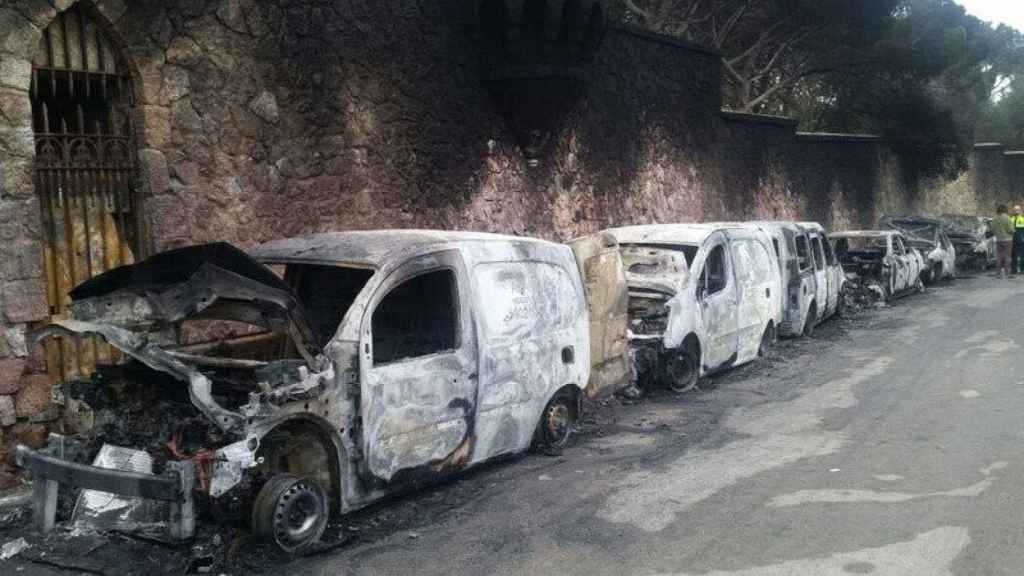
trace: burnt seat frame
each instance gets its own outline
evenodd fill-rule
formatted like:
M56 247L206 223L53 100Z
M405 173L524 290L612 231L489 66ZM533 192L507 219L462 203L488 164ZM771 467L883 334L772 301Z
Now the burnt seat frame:
M61 435L51 433L47 447L36 451L22 445L17 446L16 456L18 465L31 473L33 480L33 516L36 527L43 533L51 532L55 526L59 485L169 502L168 536L174 540L190 540L195 534L195 518L193 492L195 481L195 464L190 461L171 461L166 464L166 470L163 475L157 475L103 468L82 464L65 459L65 454L72 450L72 441Z

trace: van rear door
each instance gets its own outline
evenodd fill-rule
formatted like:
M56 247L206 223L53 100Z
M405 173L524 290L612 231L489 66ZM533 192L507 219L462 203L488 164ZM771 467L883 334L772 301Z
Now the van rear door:
M573 241L570 245L582 276L589 315L591 375L585 391L589 398L606 396L629 384L630 370L627 342L628 316L628 290L625 273L617 242L612 234L600 233Z

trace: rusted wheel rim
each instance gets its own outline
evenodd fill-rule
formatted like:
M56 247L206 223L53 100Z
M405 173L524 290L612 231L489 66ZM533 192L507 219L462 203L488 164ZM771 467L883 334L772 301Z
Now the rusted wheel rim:
M668 367L668 383L671 390L678 393L688 392L696 387L697 383L695 364L688 353L684 352L679 354L669 361Z
M555 401L548 409L545 416L545 431L549 444L557 446L565 442L568 438L570 431L572 420L570 408L562 401Z

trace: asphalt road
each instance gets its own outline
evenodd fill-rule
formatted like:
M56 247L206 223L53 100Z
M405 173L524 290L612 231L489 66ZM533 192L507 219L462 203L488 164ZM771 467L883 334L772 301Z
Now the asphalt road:
M580 439L559 457L534 455L487 468L458 481L372 510L351 520L350 534L373 533L333 552L289 564L288 573L367 575L702 575L741 576L878 574L882 576L1024 574L1024 362L1024 305L1024 281L978 277L903 299L890 307L822 327L815 339L783 343L775 359L721 376L714 390L678 397L658 393L635 406L605 406L583 428Z

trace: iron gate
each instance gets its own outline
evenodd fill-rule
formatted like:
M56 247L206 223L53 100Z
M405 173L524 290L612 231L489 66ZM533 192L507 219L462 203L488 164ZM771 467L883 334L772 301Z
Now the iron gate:
M50 315L56 319L67 315L70 302L68 293L74 286L102 272L133 261L139 242L138 214L135 205L136 168L130 109L134 105L130 79L112 43L79 4L59 14L44 32L33 66L31 93L36 146L35 185L41 202L44 239L44 266ZM46 343L47 370L59 381L90 377L97 363L116 362L117 352L96 338L65 338Z

